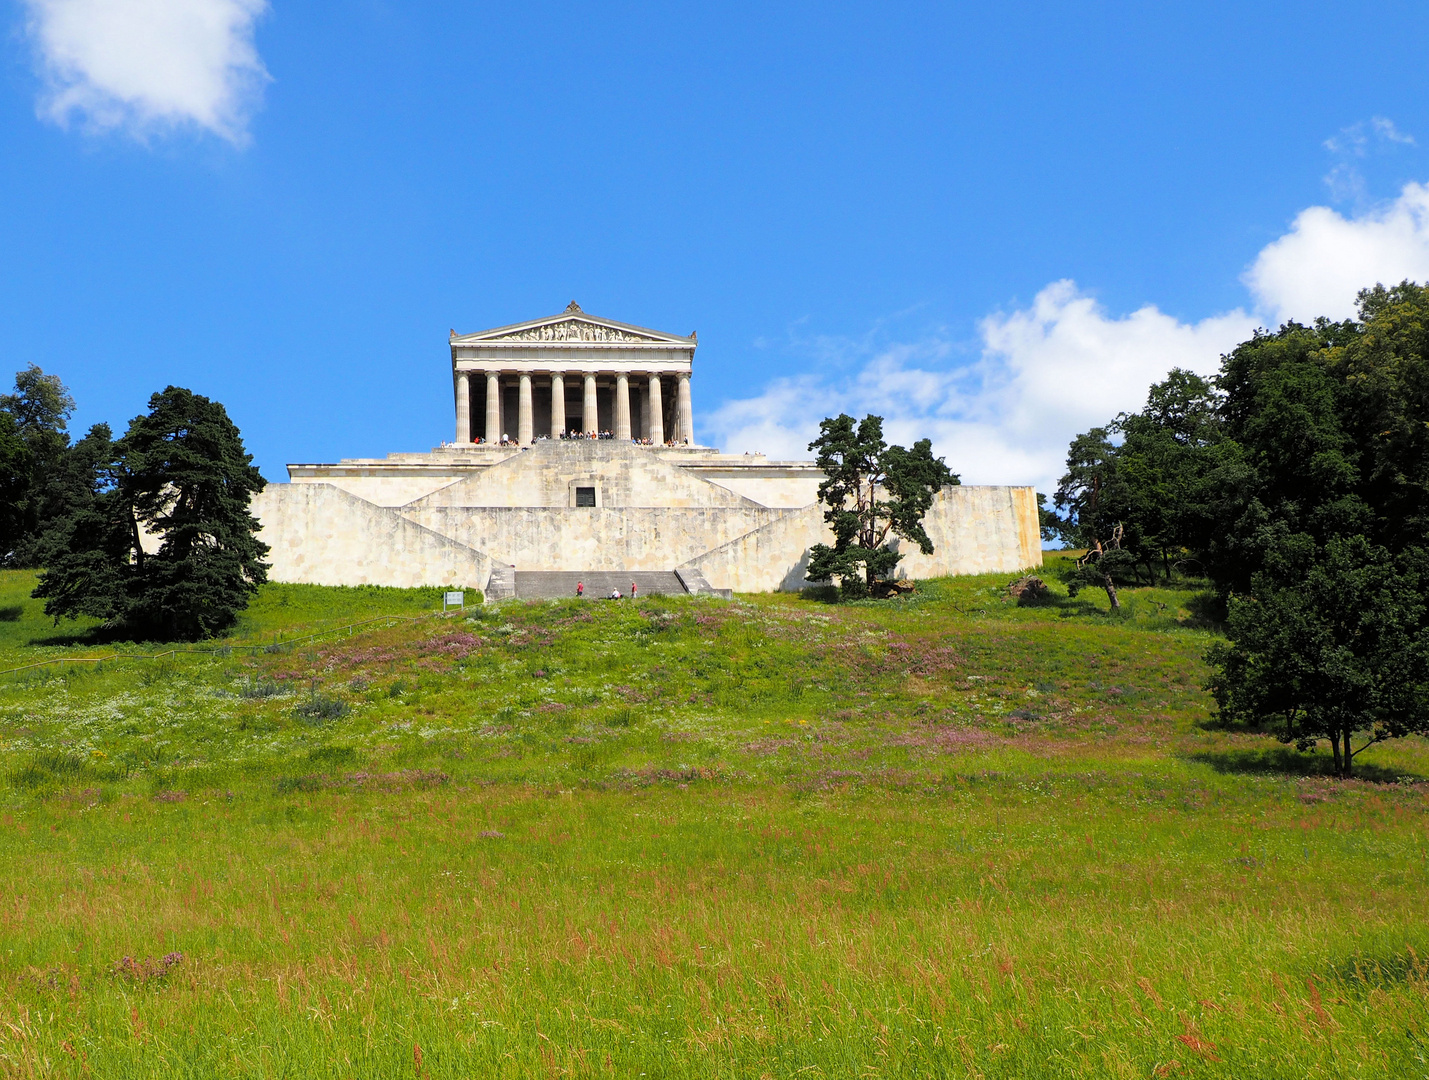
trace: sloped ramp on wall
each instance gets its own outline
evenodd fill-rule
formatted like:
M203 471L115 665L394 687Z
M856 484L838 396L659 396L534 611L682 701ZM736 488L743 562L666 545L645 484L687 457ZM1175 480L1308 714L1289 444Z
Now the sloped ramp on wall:
M761 508L758 502L692 474L660 458L652 450L618 440L575 440L542 440L471 477L459 481L405 505L403 510L415 517L435 508L565 508L574 506L573 488L578 485L593 487L597 493L597 506L609 508Z
M995 485L945 487L938 494L923 523L936 550L926 557L914 545L902 544L905 555L898 568L899 577L929 578L947 575L1017 571L1041 565L1040 531L1034 489ZM806 577L810 548L817 543L831 544L834 540L823 519L824 507L816 503L783 515L685 562L680 567L700 570L714 587L746 592L802 589L812 584Z
M271 484L253 500L251 510L263 525L258 538L271 547L269 579L280 582L331 585L367 584L397 587L454 586L479 590L486 587L492 564L487 554L410 521L395 510L375 505L328 483Z
M782 512L779 517L733 540L714 548L680 565L679 571L696 570L716 589L728 589L739 592L787 591L805 588L810 584L803 575L808 563L808 549L815 543L832 541L832 535L827 533L821 504L813 504L802 509Z
M616 572L668 570L715 546L745 534L788 511L755 506L727 508L695 507L658 508L473 507L447 506L415 511L405 506L398 512L412 521L489 555L492 559L530 571L563 571L573 569Z

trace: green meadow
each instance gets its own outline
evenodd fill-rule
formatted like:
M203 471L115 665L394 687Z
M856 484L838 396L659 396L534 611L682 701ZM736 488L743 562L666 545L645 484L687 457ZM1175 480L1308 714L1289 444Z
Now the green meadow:
M1215 614L1195 587L1127 589L1120 618L1093 592L1018 608L1002 575L938 580L899 600L840 605L821 595L507 603L441 616L438 591L266 586L233 636L191 652L99 640L89 626L52 626L29 597L32 574L0 572L0 669L0 725L0 1075L20 1077L1336 1077L1429 1077L1429 743L1411 738L1367 751L1354 781L1331 780L1327 754L1300 754L1257 732L1218 728L1202 685Z

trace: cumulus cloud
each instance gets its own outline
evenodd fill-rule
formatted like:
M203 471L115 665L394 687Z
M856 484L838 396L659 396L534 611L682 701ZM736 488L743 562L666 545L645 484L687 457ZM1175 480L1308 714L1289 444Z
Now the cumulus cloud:
M1412 182L1404 187L1396 199L1350 219L1325 206L1307 208L1296 217L1287 233L1263 248L1243 278L1261 310L1277 325L1288 318L1307 322L1320 315L1340 320L1354 315L1357 291L1374 283L1394 284L1406 279L1429 281L1429 187Z
M1150 305L1123 316L1113 315L1069 280L1049 284L1028 306L984 317L972 350L945 333L878 347L865 340L833 343L822 337L808 347L823 374L776 380L755 397L728 402L703 419L706 430L729 451L758 450L775 457L805 458L819 419L839 412L883 414L892 440L905 443L927 435L965 482L1033 484L1050 494L1061 472L1070 438L1144 404L1148 388L1175 366L1212 375L1223 354L1262 325L1354 316L1356 293L1375 282L1429 281L1429 185L1409 184L1392 201L1349 217L1322 205L1301 212L1286 233L1263 248L1242 277L1255 303L1193 323L1183 322Z
M124 130L142 139L154 133L188 127L207 130L237 145L246 141L248 118L268 77L254 45L254 24L267 7L266 0L26 0L28 28L46 86L38 106L40 115L65 127L74 120L90 130Z
M1045 287L1028 308L989 316L980 323L981 351L975 358L962 359L955 343L942 335L872 351L849 375L833 380L814 376L777 380L757 397L725 403L705 420L722 446L731 451L758 450L772 457L804 458L820 418L843 411L859 416L869 412L885 416L888 437L905 444L926 435L967 483L1030 483L1049 493L1054 486L1071 436L1144 404L1149 385L1177 366L1209 374L1217 368L1220 354L1253 332L1257 320L1240 310L1187 325L1149 305L1123 317L1115 318L1068 280Z

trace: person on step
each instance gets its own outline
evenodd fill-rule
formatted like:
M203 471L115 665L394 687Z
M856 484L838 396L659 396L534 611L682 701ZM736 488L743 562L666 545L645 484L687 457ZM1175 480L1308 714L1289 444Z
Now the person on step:
M637 599L637 583L632 581L630 596L632 600Z
M576 594L578 598L582 598L584 593L584 588L583 581L578 581L576 588Z

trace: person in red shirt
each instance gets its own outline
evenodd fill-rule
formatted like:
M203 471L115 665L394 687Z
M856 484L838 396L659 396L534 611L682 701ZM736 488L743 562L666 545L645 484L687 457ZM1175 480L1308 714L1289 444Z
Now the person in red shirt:
M637 597L637 584L634 582L632 582L630 595L633 600Z
M578 598L583 597L584 588L583 581L578 581L576 590L576 594Z

